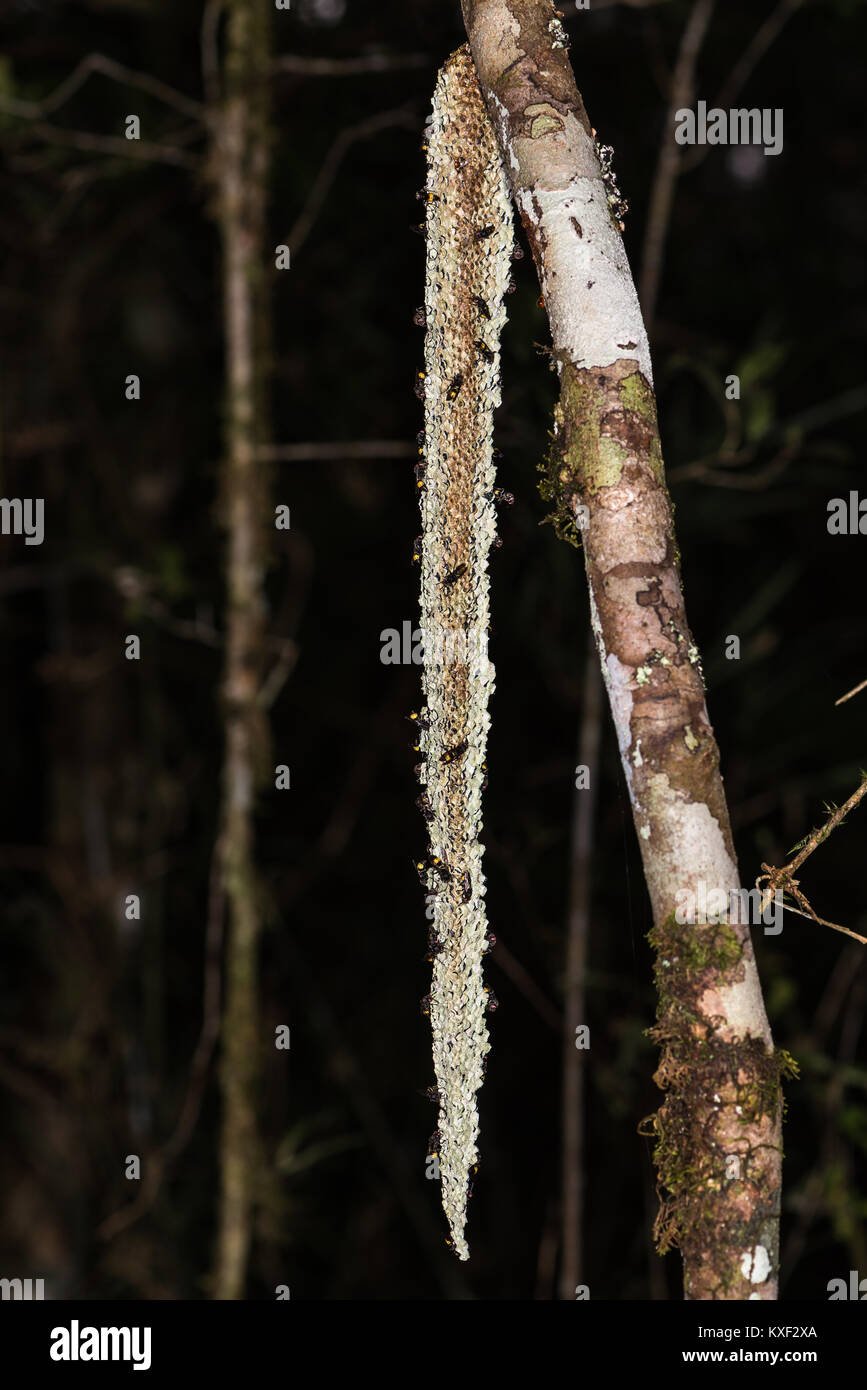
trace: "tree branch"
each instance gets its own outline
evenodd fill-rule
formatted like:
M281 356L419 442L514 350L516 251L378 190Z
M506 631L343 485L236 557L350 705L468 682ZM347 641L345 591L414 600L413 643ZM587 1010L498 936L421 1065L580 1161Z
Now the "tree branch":
M184 153L180 150L167 145L71 130L44 122L35 122L28 129L28 133L35 134L47 142L92 153L106 154L133 161L151 161L164 163L177 167L195 169L199 167L199 158Z
M358 441L314 441L280 445L263 445L257 451L257 457L267 462L287 462L417 457L418 451L417 446L406 440L362 440Z
M267 714L259 702L265 671L265 567L268 502L267 478L256 452L266 437L264 256L270 137L268 83L261 79L269 64L270 14L257 0L230 0L226 27L221 104L213 121L214 143L211 163L217 187L216 213L221 237L226 374L226 452L221 474L221 504L227 536L226 581L226 649L222 696L225 738L220 838L222 883L227 908L221 1078L223 1100L219 1224L214 1294L220 1300L242 1299L251 1244L258 1165L257 1093L263 1044L259 1022L258 945L262 922L261 891L255 862L254 795L266 778L270 755Z
M678 110L691 105L694 93L695 66L713 12L715 0L696 0L684 30L670 87L669 103L662 132L658 159L652 187L644 240L639 296L645 323L652 326L658 295L665 242L674 198L674 191L681 164L681 151L674 139L675 114Z
M667 1096L652 1121L662 1206L657 1221L658 1247L681 1246L686 1298L774 1299L777 1291L781 1116L780 1073L762 1000L748 924L732 920L710 923L677 919L684 893L719 890L728 902L740 886L715 740L707 713L699 656L686 620L677 547L661 454L646 330L589 123L566 53L566 38L547 0L461 0L472 52L540 278L561 386L545 488L559 535L583 544L593 627L628 786L653 911L659 1005L654 1036L663 1048L656 1080Z
M410 106L404 106L382 112L344 130L336 137L323 162L311 189L304 207L284 242L290 248L291 254L295 255L306 240L322 207L342 161L351 146L357 141L371 137L390 127L401 126L411 129L417 128L418 119Z
M0 94L0 110L27 119L39 119L57 111L79 90L93 73L99 73L121 84L134 87L181 112L200 121L204 115L204 108L201 103L176 90L160 80L129 68L100 53L92 53L83 59L69 75L51 94L40 100L22 100Z
M286 73L303 77L320 77L347 76L422 68L431 64L431 58L423 53L409 54L374 54L348 59L336 59L290 54L278 56L271 65L271 71L276 74Z

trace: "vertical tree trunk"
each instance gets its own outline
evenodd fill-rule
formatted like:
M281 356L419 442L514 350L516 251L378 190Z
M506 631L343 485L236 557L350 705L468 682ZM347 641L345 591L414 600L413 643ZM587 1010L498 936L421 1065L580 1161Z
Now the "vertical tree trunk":
M683 892L738 891L739 882L715 740L708 718L697 648L687 627L671 508L664 476L647 338L619 231L616 195L604 180L587 116L566 54L566 36L548 0L461 0L471 49L538 271L549 316L560 389L547 485L560 535L583 543L593 627L629 790L653 912L658 1011L654 1035L663 1051L656 1079L667 1097L651 1123L662 1204L657 1223L658 1248L681 1247L687 1299L775 1299L781 1171L779 1060L775 1054L758 981L749 929L726 914L718 923L677 922Z
M265 437L263 264L268 164L268 109L269 9L258 0L231 0L227 9L223 90L214 125L213 174L217 188L217 213L222 244L226 390L226 446L221 481L221 507L228 534L226 648L223 690L225 741L220 849L227 918L221 1076L223 1106L218 1254L214 1290L217 1299L242 1298L250 1243L257 1155L256 1116L258 1057L262 1045L258 1017L257 964L260 909L254 859L254 795L267 767L267 721L256 699L263 681L265 622L264 573L268 487L257 452Z

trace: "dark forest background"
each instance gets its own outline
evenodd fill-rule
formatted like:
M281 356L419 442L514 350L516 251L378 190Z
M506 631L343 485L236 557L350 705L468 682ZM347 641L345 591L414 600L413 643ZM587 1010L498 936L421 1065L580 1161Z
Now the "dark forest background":
M338 444L329 458L301 448L273 463L273 501L291 506L291 531L275 533L269 578L270 632L297 643L297 660L272 709L274 762L291 766L291 789L261 799L258 856L270 908L262 952L264 1182L247 1297L270 1299L279 1283L301 1299L548 1299L557 1297L562 993L576 753L589 619L582 558L554 536L536 488L556 391L543 350L550 339L530 257L519 263L504 343L501 484L515 493L492 564L492 656L497 668L485 809L489 916L498 940L487 974L500 999L482 1104L481 1166L472 1201L469 1266L447 1252L437 1184L424 1180L431 1084L424 901L411 861L425 846L405 715L418 704L419 668L381 663L381 631L417 621L414 374L423 348L412 314L423 298L421 134L438 65L463 40L458 0L298 0L273 18L276 53L343 59L379 53L410 60L373 74L276 73L269 246L290 245L291 271L271 271L273 445ZM93 51L201 100L201 0L3 0L0 72L0 492L46 499L45 544L0 536L2 975L0 979L0 1275L45 1277L55 1297L189 1299L208 1297L218 1179L219 1099L212 1065L197 1122L147 1210L124 1228L104 1224L137 1196L123 1160L152 1154L176 1132L201 1024L205 934L222 754L220 710L223 539L214 503L223 419L219 253L200 126L179 110L96 72L56 111L27 119L7 105L45 98ZM836 708L835 700L867 676L864 537L827 534L827 501L863 486L865 375L863 92L867 13L858 0L719 5L699 60L696 95L711 104L766 18L785 20L733 104L784 109L782 154L714 148L678 181L651 341L691 627L701 650L744 882L776 862L859 785L867 692ZM654 1172L639 1122L657 1107L648 901L627 798L606 710L595 843L589 967L585 1280L594 1299L679 1299L680 1257L653 1254ZM802 1068L787 1088L782 1297L824 1300L828 1279L867 1272L867 949L789 913L781 936L755 938L773 1032ZM563 5L579 89L631 205L624 238L636 277L673 63L690 5ZM806 862L800 883L821 916L867 932L863 808ZM116 144L128 113L142 116L142 137L182 158L133 158ZM142 921L123 918L128 893L142 894ZM125 634L141 635L142 660L124 660ZM740 374L741 401L724 401L724 377ZM142 401L124 398L127 374L141 375ZM279 1023L291 1026L291 1052L272 1047ZM741 660L725 659L727 635L741 636Z

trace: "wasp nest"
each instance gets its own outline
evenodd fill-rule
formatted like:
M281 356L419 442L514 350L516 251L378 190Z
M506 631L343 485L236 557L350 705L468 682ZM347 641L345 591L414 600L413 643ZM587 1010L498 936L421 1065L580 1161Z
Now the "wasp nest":
M439 1119L436 1139L443 1203L456 1253L464 1261L469 1255L465 1234L469 1182L477 1161L478 1114L476 1097L490 1044L485 1015L496 1003L483 981L482 960L491 941L486 916L481 831L489 698L494 687L494 669L488 657L489 594L488 555L496 536L496 502L492 415L499 402L499 336L506 317L502 299L509 288L513 235L511 207L502 161L467 46L451 56L439 75L426 134L428 177L422 196L426 202L425 369L419 392L424 400L423 462L418 469L423 530L418 551L421 568L421 620L425 649L423 682L425 706L419 719L421 808L428 824L431 852L419 869L433 901L431 1017Z

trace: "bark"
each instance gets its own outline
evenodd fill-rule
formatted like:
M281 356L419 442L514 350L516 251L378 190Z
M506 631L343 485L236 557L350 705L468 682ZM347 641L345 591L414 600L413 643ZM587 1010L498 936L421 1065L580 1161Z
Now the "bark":
M258 0L231 0L226 21L222 101L214 117L212 165L222 249L226 387L226 446L221 481L221 506L227 533L226 655L222 693L225 731L220 852L227 916L221 1079L223 1101L219 1230L214 1290L216 1299L242 1298L250 1245L257 1158L256 1103L260 1042L257 967L261 914L254 854L254 795L268 765L267 723L258 696L263 683L265 652L264 558L266 554L267 479L257 453L265 439L263 266L268 156L267 70L269 59L269 12Z
M656 1077L666 1099L651 1121L661 1202L656 1231L660 1252L676 1244L683 1253L686 1298L774 1299L777 1287L781 1152L780 1058L774 1052L747 926L729 920L681 925L674 914L683 890L736 891L740 886L715 741L707 713L699 657L686 621L671 507L664 476L647 338L618 225L609 203L589 123L567 56L564 33L548 0L461 0L471 49L538 271L549 319L561 390L544 492L552 501L559 535L583 543L593 628L627 781L653 914L659 1011L653 1035L663 1049Z

